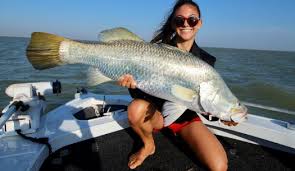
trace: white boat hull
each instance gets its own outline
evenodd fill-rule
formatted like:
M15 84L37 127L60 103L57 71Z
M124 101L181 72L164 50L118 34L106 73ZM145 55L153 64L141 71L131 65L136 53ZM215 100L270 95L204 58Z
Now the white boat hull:
M110 104L127 106L131 102L131 97L127 95L99 95L88 93L77 98L55 109L41 117L41 126L37 132L28 136L35 137L48 137L53 152L68 145L107 134L124 129L129 127L126 110L122 109L104 113L104 116L85 120L80 120L75 117L75 114L89 107L94 109L98 106L105 106ZM248 114L248 120L234 127L226 126L216 121L210 122L201 116L202 121L217 135L223 136L247 142L261 145L295 154L295 131L287 128L287 123L283 121ZM47 146L29 141L18 136L0 137L0 162L1 168L5 168L5 170L39 170L42 164L49 154Z

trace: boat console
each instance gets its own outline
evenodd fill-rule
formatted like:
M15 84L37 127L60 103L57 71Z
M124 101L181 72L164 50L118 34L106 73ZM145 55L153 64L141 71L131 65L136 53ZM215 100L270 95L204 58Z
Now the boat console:
M40 123L40 117L44 112L46 108L45 95L50 95L57 94L61 93L61 83L57 80L54 82L47 82L27 83L13 84L8 87L5 92L9 97L12 97L12 99L8 105L2 110L2 115L0 119L0 135L1 137L5 136L9 136L16 135L16 129L23 134L27 134L36 132L39 127Z

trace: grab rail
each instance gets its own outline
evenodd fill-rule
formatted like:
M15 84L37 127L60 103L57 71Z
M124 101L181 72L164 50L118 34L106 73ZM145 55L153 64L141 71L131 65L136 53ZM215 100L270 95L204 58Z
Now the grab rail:
M247 106L254 107L267 110L272 111L284 113L292 115L295 115L295 111L291 111L291 110L284 109L273 107L263 105L251 103L243 101L241 102Z

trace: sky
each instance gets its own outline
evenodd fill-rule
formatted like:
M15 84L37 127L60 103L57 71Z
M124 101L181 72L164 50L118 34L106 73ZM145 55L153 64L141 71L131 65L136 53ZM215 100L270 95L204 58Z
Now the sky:
M57 34L68 38L84 40L97 40L97 36L100 31L116 27L125 27L138 35L148 42L151 39L155 31L159 28L173 6L175 0L88 0L0 0L0 36L30 37L30 33L38 31L47 32ZM215 47L268 50L295 51L295 0L195 0L200 6L202 15L203 25L197 36L197 41L200 47Z

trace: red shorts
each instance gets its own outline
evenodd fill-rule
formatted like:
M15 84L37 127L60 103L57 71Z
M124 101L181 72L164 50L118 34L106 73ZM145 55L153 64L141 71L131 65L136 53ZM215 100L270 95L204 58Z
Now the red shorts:
M173 123L167 127L175 134L178 133L182 128L190 124L191 123L196 121L197 122L201 121L200 117L197 117L189 121L187 121L180 123Z
M166 127L168 128L175 134L176 134L184 127L190 124L191 123L197 121L195 122L200 122L201 120L200 118L196 113L192 112L185 112L182 116L173 123L170 125ZM159 129L154 129L153 132L158 132L161 130Z

